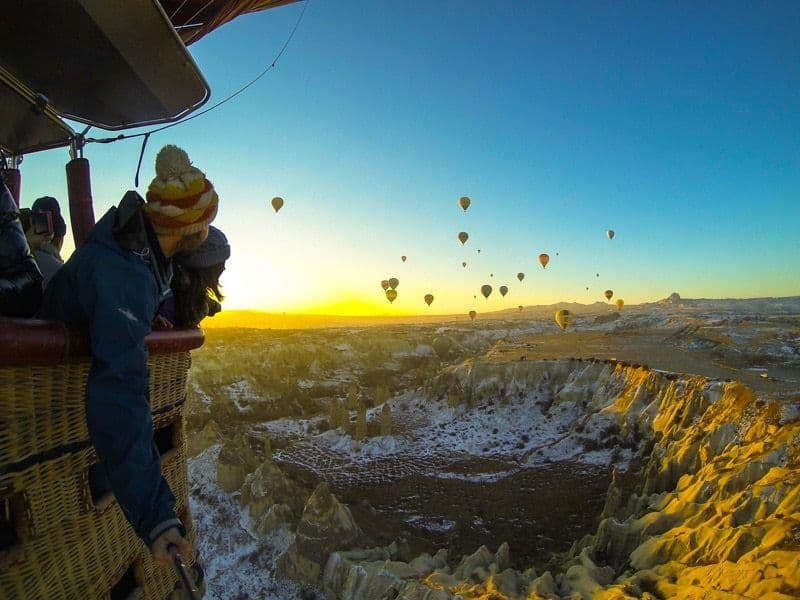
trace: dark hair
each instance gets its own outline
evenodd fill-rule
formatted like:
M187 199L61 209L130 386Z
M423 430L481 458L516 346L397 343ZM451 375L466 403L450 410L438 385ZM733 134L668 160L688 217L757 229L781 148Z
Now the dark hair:
M225 299L220 290L219 279L225 267L225 263L199 268L186 266L176 261L172 284L172 290L175 302L175 326L181 328L187 328L196 327L202 319L218 310L217 304Z

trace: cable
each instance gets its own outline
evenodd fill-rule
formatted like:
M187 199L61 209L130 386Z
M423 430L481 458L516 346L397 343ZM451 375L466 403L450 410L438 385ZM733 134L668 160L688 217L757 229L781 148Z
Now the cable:
M304 0L303 4L303 8L295 24L283 45L270 64L266 67L252 80L233 93L218 102L211 107L180 120L148 131L130 135L120 134L114 137L102 138L86 138L85 143L108 143L141 137L148 137L152 134L180 125L208 113L231 100L245 91L270 71L275 68L276 64L288 47L303 19L308 5L309 0Z

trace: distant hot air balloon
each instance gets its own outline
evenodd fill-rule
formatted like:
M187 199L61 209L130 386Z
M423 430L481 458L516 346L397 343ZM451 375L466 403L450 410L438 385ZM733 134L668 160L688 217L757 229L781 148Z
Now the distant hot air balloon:
M481 253L481 249L477 249L477 253L479 254Z
M393 277L388 280L389 286L392 290L394 290L398 287L399 283L398 279Z
M458 233L458 238L462 244L462 245L465 244L469 237L468 233L463 231Z
M522 282L525 277L525 274L521 272L519 272L518 274L517 272L517 277L520 282Z
M617 299L616 302L617 309L620 310L623 308L624 304L624 300L622 299Z
M284 200L280 197L274 197L271 202L271 204L276 213L281 209L284 203Z
M607 290L605 290L604 295L606 298L606 299L610 301L613 295L613 291L609 289Z
M402 256L401 257L402 262L406 262L407 258L408 257L404 255Z
M606 230L606 236L607 236L609 240L613 240L615 233L614 231L609 229L610 230Z
M596 277L599 278L599 273L596 273Z
M493 277L493 273L490 273L490 277Z
M523 308L523 305L520 305L518 306L519 312L522 312Z
M467 210L471 203L471 202L470 198L465 196L466 197L461 197L459 200L459 204L461 208L465 211Z
M545 253L541 253L538 258L539 262L543 268L547 268L546 267L549 262L549 255Z
M476 299L477 299L477 295L474 295L473 298Z
M500 286L499 289L500 292L503 297L507 294L508 290L508 287L504 285L502 286Z
M477 313L476 312L475 310L471 310L470 309L469 314L470 319L474 321L475 318Z
M382 280L381 283L381 287L382 287L384 291L388 289L389 289L389 281L387 280Z
M467 265L468 264L464 261L463 263L462 261L462 267L466 267Z
M392 289L388 289L390 290L386 290L386 297L392 304L395 299L396 299L398 294L396 290Z
M432 303L434 299L434 296L431 294L427 294L424 296L424 300L429 307Z
M555 312L555 321L563 331L570 325L572 320L572 316L569 310L565 309L561 309Z
M556 256L559 256L559 252L556 252Z
M492 292L492 286L486 284L481 287L481 292L483 296L487 299Z

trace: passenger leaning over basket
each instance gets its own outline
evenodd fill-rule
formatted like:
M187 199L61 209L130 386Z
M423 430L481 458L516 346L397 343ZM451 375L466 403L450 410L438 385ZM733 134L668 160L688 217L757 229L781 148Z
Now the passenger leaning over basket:
M160 303L169 295L173 255L194 250L201 245L217 212L218 197L212 185L200 170L192 166L186 153L176 146L165 146L156 157L156 177L149 186L146 203L136 192L126 192L118 207L110 209L97 223L86 240L56 274L45 291L41 316L88 328L91 342L92 363L87 382L86 413L90 437L119 504L135 531L151 549L154 559L163 564L171 564L167 546L174 542L183 556L191 556L193 551L174 509L175 498L162 474L159 453L153 439L153 427L149 401L149 377L145 339Z

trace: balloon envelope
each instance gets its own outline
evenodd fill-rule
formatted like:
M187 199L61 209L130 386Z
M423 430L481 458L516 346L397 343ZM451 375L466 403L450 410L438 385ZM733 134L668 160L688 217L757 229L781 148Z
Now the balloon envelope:
M461 197L459 200L459 204L461 208L465 211L467 210L471 203L471 201L469 197Z
M389 281L387 280L382 280L381 283L381 287L382 287L384 291L388 289L389 289Z
M502 296L504 296L506 295L508 291L508 287L506 286L500 286L499 290Z
M401 257L402 262L406 262L407 258L408 257L404 255L402 256Z
M604 295L608 301L609 300L613 297L613 291L611 290L605 290Z
M609 240L612 240L614 238L615 234L615 232L614 231L609 229L610 230L606 230L606 236L607 236Z
M481 292L484 297L488 299L489 296L492 292L492 286L486 284L481 287Z
M621 310L624 305L624 300L622 299L617 299L616 301L616 305L619 311L620 310Z
M555 312L555 321L563 331L570 325L572 320L572 316L569 310L565 309L561 309Z
M386 290L386 296L388 300L389 300L391 304L397 297L398 293L393 289L388 289L390 290Z
M469 316L471 320L474 320L476 316L476 311L472 310L469 311Z
M547 268L546 267L549 262L549 255L545 253L541 253L538 258L539 262L543 268Z
M424 299L427 305L430 306L434 299L434 296L431 294L426 294L424 297Z
M519 312L522 312L523 308L523 305L520 305L518 306Z
M517 277L520 282L525 278L525 274L521 272L519 272L518 274L517 272Z
M284 200L280 197L276 197L272 199L271 204L276 213L281 209L284 203Z
M467 265L467 263L466 262L462 262L462 267L466 267Z
M462 245L465 244L469 237L468 233L463 231L459 232L457 237L462 244Z
M393 291L397 288L399 284L399 280L396 278L391 278L388 280L389 286Z

